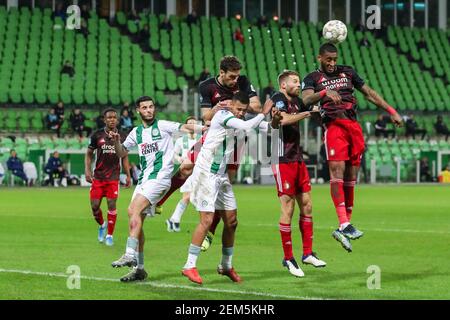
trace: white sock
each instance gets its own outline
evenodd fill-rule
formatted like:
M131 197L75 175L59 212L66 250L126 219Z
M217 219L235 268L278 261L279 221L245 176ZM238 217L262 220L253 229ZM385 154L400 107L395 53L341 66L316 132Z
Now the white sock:
M177 205L176 208L171 217L170 220L171 221L175 223L180 223L182 215L183 215L187 207L187 203L186 205L183 201L184 200L180 200Z
M344 230L350 223L348 222L341 224L339 228L340 231Z
M189 252L187 261L184 267L184 269L190 269L196 267L196 263L201 250L201 248L192 244L190 244L189 248Z
M136 251L138 247L138 239L132 237L128 237L127 241L126 254L126 255L136 257L137 252Z
M231 269L232 267L232 260L234 248L233 247L229 247L227 248L223 247L222 250L222 259L221 264L224 269Z

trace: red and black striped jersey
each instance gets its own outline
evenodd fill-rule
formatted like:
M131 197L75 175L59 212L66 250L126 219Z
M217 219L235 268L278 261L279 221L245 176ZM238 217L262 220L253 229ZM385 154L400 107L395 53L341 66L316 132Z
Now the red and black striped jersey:
M96 131L91 137L91 140L88 148L96 151L96 160L94 172L94 179L102 181L112 181L119 180L120 172L120 158L116 154L114 143L108 135L104 129ZM125 141L126 136L122 133L120 133L121 137L121 142Z
M344 113L349 119L356 120L357 100L354 94L354 89L361 89L365 82L356 72L352 67L348 66L338 65L333 73L329 74L320 70L317 70L309 74L303 79L302 90L306 90L311 89L315 92L319 92L325 89L336 91L341 96L342 102L341 104L337 105L333 103L332 99L326 96L321 99L320 104L320 112L323 122L326 123L339 117L339 114Z

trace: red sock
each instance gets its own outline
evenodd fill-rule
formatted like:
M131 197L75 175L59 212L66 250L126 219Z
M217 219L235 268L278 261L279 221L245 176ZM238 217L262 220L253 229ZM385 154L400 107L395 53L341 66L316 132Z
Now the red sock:
M302 236L303 250L303 255L308 255L312 253L313 233L313 225L312 216L308 216L300 215L299 225Z
M183 185L186 180L186 179L180 177L179 174L177 174L173 176L171 180L171 186L169 190L165 195L160 201L157 205L160 206L162 206L169 197L177 190Z
M215 233L217 226L219 223L221 219L221 218L220 214L216 213L214 213L214 215L212 223L209 230L212 234L216 234Z
M282 245L284 253L284 259L287 260L293 258L292 246L291 233L291 226L288 224L284 224L280 223L279 226L280 233L281 235Z
M94 211L93 214L94 217L96 221L99 225L103 225L104 222L102 214L102 211L99 207L98 211Z
M356 180L351 180L347 181L344 181L344 189L345 199L346 213L349 223L351 220L353 207L354 201L354 189L356 184Z
M108 235L113 235L115 227L117 216L117 211L115 210L111 210L113 211L108 211Z
M331 192L331 196L335 206L340 226L341 225L349 222L347 216L345 205L345 198L343 184L343 180L341 179L331 179L330 182Z

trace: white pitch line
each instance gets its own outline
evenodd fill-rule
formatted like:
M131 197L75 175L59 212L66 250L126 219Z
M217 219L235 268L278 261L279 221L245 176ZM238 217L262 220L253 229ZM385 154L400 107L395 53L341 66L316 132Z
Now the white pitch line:
M324 298L314 297L306 297L298 296L282 295L253 291L230 290L224 289L220 289L201 287L194 287L179 285L175 285L166 283L154 282L138 282L139 285L147 285L152 287L161 288L181 289L193 291L202 291L220 293L225 293L245 295L249 295L266 297L275 299L278 298L286 299L303 300L325 300ZM15 273L20 274L41 276L54 277L68 278L70 275L62 273L40 272L28 270L19 270L1 269L0 267L0 273ZM87 276L82 276L81 274L80 279L96 281L121 283L119 279L104 278Z
M363 231L386 232L411 233L421 233L442 234L446 234L444 235L450 234L450 231L444 231L422 230L409 229L387 228L363 228ZM0 216L12 217L17 218L17 217L26 218L35 218L58 219L87 220L91 218L81 217L55 216L33 215L21 215L21 216L5 214L0 214ZM249 227L265 227L278 228L278 224L257 224L243 223L239 223L240 226ZM314 228L321 230L335 230L331 227L317 226L315 224ZM198 222L190 221L185 221L184 224L198 224Z

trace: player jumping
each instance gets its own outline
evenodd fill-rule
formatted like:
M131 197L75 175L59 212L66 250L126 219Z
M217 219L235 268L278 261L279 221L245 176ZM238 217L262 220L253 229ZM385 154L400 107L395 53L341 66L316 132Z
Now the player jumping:
M118 121L118 115L115 109L108 109L103 112L105 128L97 131L93 134L85 156L85 171L86 181L92 184L90 191L90 200L92 212L95 219L100 226L98 233L98 241L109 246L113 246L113 237L117 216L116 203L118 196L119 189L120 159L116 153L113 142L109 136L112 131L119 134L117 129ZM129 187L131 183L128 156L121 157L123 170L126 175L126 187ZM104 221L102 211L100 207L103 197L106 197L108 208L107 221ZM93 178L91 169L94 151L96 155L96 162ZM121 136L123 141L125 136Z
M378 93L368 86L350 66L337 65L338 49L332 44L328 43L321 46L318 57L320 68L306 76L303 81L302 90L303 101L307 106L320 102L320 112L325 130L324 141L330 173L331 196L336 210L339 222L339 228L331 234L349 252L353 251L350 241L360 238L363 234L350 223L354 204L354 189L361 160L364 149L364 139L362 130L356 118L357 101L354 95L354 88L363 93L366 99L390 114L392 122L399 127L403 124L400 116Z

